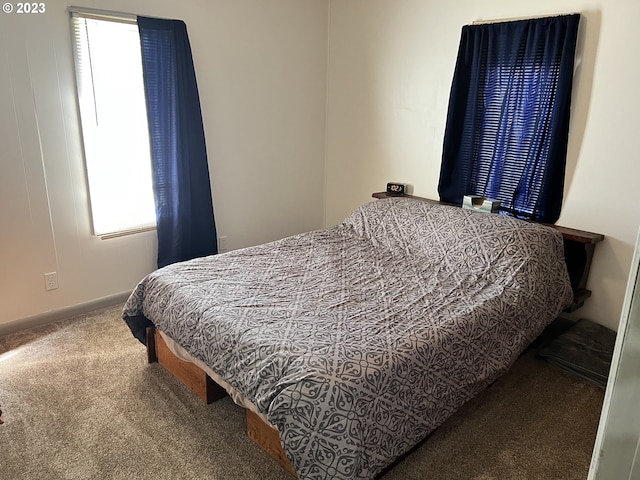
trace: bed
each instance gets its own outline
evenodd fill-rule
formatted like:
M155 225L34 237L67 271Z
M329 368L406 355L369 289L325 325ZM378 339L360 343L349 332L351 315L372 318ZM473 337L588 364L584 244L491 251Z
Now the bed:
M372 479L423 439L466 402L506 371L523 351L562 310L572 303L574 296L565 263L562 234L553 228L494 214L487 214L405 198L390 198L364 204L338 225L265 244L171 265L151 273L139 283L124 306L123 317L143 343L159 341L183 361L197 365L233 396L234 400L271 427L292 469L301 479ZM141 318L163 335L147 339L132 327Z

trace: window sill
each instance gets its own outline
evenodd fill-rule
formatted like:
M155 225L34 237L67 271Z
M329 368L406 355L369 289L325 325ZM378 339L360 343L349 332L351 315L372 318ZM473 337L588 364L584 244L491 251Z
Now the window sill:
M101 240L105 240L113 238L121 237L141 233L156 230L156 226L152 226L146 227L137 228L115 232L97 235Z

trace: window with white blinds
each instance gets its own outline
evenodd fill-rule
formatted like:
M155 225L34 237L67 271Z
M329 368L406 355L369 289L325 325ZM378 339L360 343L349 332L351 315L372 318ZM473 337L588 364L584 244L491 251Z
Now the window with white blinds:
M84 150L94 234L100 236L117 235L155 227L155 210L152 183L149 139L138 28L135 20L107 18L75 12L71 13L78 96L81 119Z

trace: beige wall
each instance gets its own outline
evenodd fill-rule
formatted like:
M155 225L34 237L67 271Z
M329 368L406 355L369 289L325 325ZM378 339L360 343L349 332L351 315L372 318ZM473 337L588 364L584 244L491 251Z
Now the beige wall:
M78 1L73 5L183 20L187 23L199 85L210 166L218 234L227 236L230 249L255 244L323 226L323 205L328 2L324 0L198 0ZM90 221L77 113L69 25L66 1L46 0L46 14L0 14L0 326L44 316L126 294L155 266L156 246L154 231L104 241L90 235ZM57 271L60 289L45 292L44 273Z
M384 190L387 180L413 183L415 195L436 198L448 97L462 25L480 19L498 19L578 12L582 12L573 103L564 207L558 224L605 234L606 240L598 245L588 285L593 291L593 296L577 314L616 329L618 323L640 215L636 197L640 166L637 150L640 70L635 51L640 42L640 34L635 22L640 16L640 3L635 0L539 0L534 2L455 0L446 2L433 0L333 0L331 4L330 27L325 207L327 225L336 223L355 207L370 200L371 192Z

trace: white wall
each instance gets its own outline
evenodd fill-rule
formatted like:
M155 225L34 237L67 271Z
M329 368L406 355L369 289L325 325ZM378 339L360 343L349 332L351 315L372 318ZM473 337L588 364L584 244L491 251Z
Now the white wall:
M200 91L218 233L227 236L230 249L259 243L323 226L323 205L328 2L324 0L202 0L78 1L72 5L184 20L189 32ZM104 241L92 236L78 122L67 6L64 0L47 0L45 14L0 14L0 327L44 316L59 311L126 294L147 273L155 268L156 244L154 231ZM58 272L60 289L44 292L44 272Z
M437 0L333 0L331 4L328 89L325 223L329 225L337 222L359 205L370 200L371 192L384 190L387 181L403 181L414 185L414 194L436 199L448 98L462 25L478 19L498 19L578 12L583 14L579 35L577 75L575 80L564 206L558 224L604 234L607 238L597 246L588 286L594 294L576 314L616 329L619 320L640 214L636 197L640 166L637 150L640 68L635 51L640 42L640 32L636 25L640 12L640 2L632 0L542 0L523 2L504 0L454 0L445 2Z

